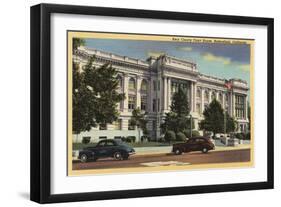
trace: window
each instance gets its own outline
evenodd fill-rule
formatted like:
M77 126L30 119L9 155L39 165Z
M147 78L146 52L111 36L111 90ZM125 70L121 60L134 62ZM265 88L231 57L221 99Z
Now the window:
M141 110L146 111L147 107L147 97L145 96L141 96Z
M99 126L99 130L107 130L107 124L105 123L100 123Z
M153 84L153 88L155 92L157 89L156 81L154 79Z
M223 100L223 96L220 92L219 94L219 101L222 105Z
M82 143L85 144L89 144L91 139L91 137L89 136L86 136L82 137Z
M238 118L245 118L245 96L241 95L235 95L235 116Z
M199 89L198 88L196 94L197 98L201 98L201 90Z
M228 96L229 95L225 94L225 98L226 104L228 101Z
M135 130L135 125L132 125L131 120L129 120L128 129L129 130Z
M142 80L141 87L141 92L143 93L147 93L148 89L148 84L146 80Z
M109 139L106 143L106 146L115 146L115 143L113 141L109 141Z
M158 92L160 89L160 81L158 79Z
M136 96L134 96L130 95L128 101L128 109L131 110L131 111L135 109L136 101Z
M212 92L211 97L212 100L216 99L216 97L215 92Z
M121 130L122 124L122 119L118 119L118 120L114 122L114 129L117 130Z
M201 105L202 104L198 103L196 105L196 110L198 114L201 114Z
M105 145L106 141L102 141L98 143L100 144L96 145L100 147ZM100 136L99 139L107 139L107 136Z
M156 130L156 121L154 119L152 122L152 126L153 130Z
M157 111L156 110L156 99L153 99L153 112Z
M130 78L129 83L129 90L135 90L136 88L135 84L135 80L132 78Z
M209 92L207 91L205 91L204 96L205 102L208 102L209 96Z

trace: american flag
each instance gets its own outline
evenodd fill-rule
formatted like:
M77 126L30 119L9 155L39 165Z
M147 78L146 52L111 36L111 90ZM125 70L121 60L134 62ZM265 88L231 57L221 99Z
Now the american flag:
M229 91L232 87L232 83L226 80L224 85Z

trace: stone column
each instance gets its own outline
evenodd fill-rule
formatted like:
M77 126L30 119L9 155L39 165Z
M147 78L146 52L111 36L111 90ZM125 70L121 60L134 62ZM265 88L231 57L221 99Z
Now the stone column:
M197 111L196 106L197 100L196 102L197 98L197 83L195 82L193 82L194 86L193 89L194 87L193 94L194 92L193 98L194 96L193 101L193 109L195 113Z
M230 92L228 95L229 101L228 99L229 111L230 116L234 117L233 116L233 112L232 114L233 110L233 105L232 107L233 103L233 100L232 102L233 98L233 94L232 96L233 92Z
M158 111L164 110L164 102L163 104L164 100L163 102L164 99L163 90L164 92L163 87L163 78L161 75L158 79L160 82L160 87L158 91L157 90L159 102L159 108L160 110Z
M205 108L205 102L204 98L205 94L205 90L203 87L201 90L201 113L203 113Z
M194 95L194 92L193 94L194 86L192 81L190 84L190 105L189 103L190 107L190 111L193 112L194 110L194 106L193 108L194 102L194 97L193 99Z
M166 102L168 102L167 98L168 100L167 91L168 91L167 88L167 77L163 77L163 109L166 110L167 110L167 107L168 103Z
M129 82L129 78L127 74L125 74L123 80L124 80L123 83L123 93L125 94L125 98L123 102L123 110L124 112L128 112L128 89L129 91L128 86Z
M154 96L154 92L153 83L154 79L152 77L150 80L150 91L149 98L150 96L149 102L150 108L150 112L153 112L153 100L155 97Z
M245 104L244 102L245 108L245 114L244 112L245 116L245 120L247 120L248 116L248 97L246 94L244 101L245 99Z
M141 84L142 80L140 76L137 76L136 79L137 80L136 83L136 100L137 98L136 103L137 108L141 108Z
M168 91L167 89L168 93L167 91L168 95L167 93L167 100L168 98L167 102L168 106L167 107L168 111L170 109L171 101L171 78L168 77L167 80L167 85Z
M223 91L222 96L222 108L225 109L225 93Z
M236 117L235 110L235 93L232 93L232 111L233 117Z

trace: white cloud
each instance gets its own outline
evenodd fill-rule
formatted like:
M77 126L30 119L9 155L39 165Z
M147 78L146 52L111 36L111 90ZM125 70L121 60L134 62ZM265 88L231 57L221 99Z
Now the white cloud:
M204 60L211 62L216 62L224 64L224 65L228 65L232 63L230 58L225 57L221 56L217 56L211 53L204 53L202 56Z
M189 52L193 50L193 48L191 47L179 47L181 46L175 48L178 50L185 51Z

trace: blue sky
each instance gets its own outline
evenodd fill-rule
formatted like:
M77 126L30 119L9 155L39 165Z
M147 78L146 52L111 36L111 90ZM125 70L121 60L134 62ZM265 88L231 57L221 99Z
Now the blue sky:
M200 72L204 74L228 79L233 78L238 78L247 81L250 87L250 46L245 44L224 44L202 43L196 43L163 41L131 40L109 39L86 39L86 47L113 53L121 55L145 60L152 55L159 55L164 53L183 59L190 60L196 63Z

